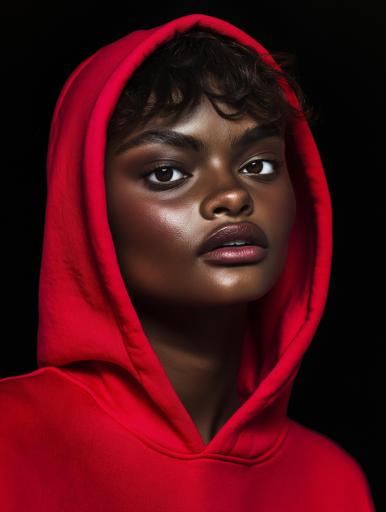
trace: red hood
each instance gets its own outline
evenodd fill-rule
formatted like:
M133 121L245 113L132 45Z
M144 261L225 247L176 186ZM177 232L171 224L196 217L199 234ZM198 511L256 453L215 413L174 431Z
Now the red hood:
M308 124L304 119L293 121L286 146L288 168L296 195L297 213L290 240L286 265L280 279L267 295L249 305L249 328L246 334L238 380L238 389L244 400L242 405L217 433L208 445L204 444L196 427L173 388L143 329L129 296L120 271L108 222L105 194L104 165L107 126L123 87L139 65L161 44L196 24L214 29L256 49L260 53L268 53L266 49L244 32L226 21L202 14L191 14L150 29L135 31L100 49L81 63L66 81L56 105L51 126L48 153L48 192L39 294L38 367L61 367L59 371L88 390L105 410L151 447L169 454L209 454L225 459L258 459L275 450L287 432L286 412L292 386L304 355L312 340L324 310L329 285L332 251L332 216L330 195L320 156ZM297 100L291 91L286 90L288 101L298 106ZM279 67L268 55L265 59L272 66Z

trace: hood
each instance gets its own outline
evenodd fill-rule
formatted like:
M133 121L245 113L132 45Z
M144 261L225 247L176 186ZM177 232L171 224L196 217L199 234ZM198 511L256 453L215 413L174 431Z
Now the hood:
M293 121L286 141L286 159L297 201L296 217L289 242L287 259L283 272L273 288L262 298L249 304L249 323L245 335L237 386L243 401L241 406L208 443L204 443L195 425L176 393L141 324L122 278L108 221L104 177L104 164L107 126L121 92L130 76L154 50L180 32L185 32L195 25L211 28L255 49L272 66L280 69L267 50L253 38L230 23L218 18L202 14L190 14L146 30L137 30L101 48L78 65L65 82L56 104L50 129L47 162L47 196L39 292L38 367L54 367L93 394L100 405L152 448L169 454L258 459L272 453L285 437L287 429L286 413L293 382L322 316L328 292L332 253L332 216L330 196L320 156L308 123L302 118ZM299 107L295 95L286 87L288 101Z

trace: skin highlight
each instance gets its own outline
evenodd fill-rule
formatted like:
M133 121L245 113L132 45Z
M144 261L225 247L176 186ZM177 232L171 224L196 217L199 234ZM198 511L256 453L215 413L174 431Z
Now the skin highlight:
M126 142L147 129L166 127L199 139L205 144L204 150L197 151L156 142L132 148L119 154L114 153L123 140L107 143L105 169L106 200L110 228L122 277L147 337L164 368L176 392L197 428L204 443L208 444L216 433L242 404L235 390L247 317L247 303L265 296L276 283L285 265L289 237L296 213L296 200L285 159L285 136L276 136L254 141L240 151L231 147L229 142L259 121L247 115L239 120L228 120L220 116L204 96L198 107L188 115L170 123L167 118L156 118L129 133ZM267 257L258 263L213 265L196 254L198 247L213 229L225 223L247 221L258 224L266 235L269 244ZM276 174L267 160L277 160L280 164ZM261 168L249 164L256 159L263 159ZM259 175L262 167L269 176Z

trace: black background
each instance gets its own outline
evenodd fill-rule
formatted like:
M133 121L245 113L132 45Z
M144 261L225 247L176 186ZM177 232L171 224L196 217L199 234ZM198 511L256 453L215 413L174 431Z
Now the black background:
M3 233L3 329L0 378L36 370L36 341L38 321L37 300L46 194L46 156L49 126L57 97L67 77L78 64L101 47L139 28L150 28L186 14L201 13L222 18L247 32L270 51L286 51L297 55L298 79L306 95L321 113L321 118L312 130L323 161L333 202L334 250L330 291L324 315L295 382L289 408L289 416L335 440L358 460L367 475L378 512L386 509L383 475L377 456L380 451L380 411L384 409L385 399L383 346L385 341L385 156L386 137L385 124L385 17L386 12L382 2L364 4L313 2L304 5L297 2L265 3L255 6L238 2L237 6L212 8L209 2L159 5L157 11L144 4L143 10L106 5L102 11L93 9L82 13L64 7L56 13L20 8L19 13L2 13L1 22L3 124L2 179Z

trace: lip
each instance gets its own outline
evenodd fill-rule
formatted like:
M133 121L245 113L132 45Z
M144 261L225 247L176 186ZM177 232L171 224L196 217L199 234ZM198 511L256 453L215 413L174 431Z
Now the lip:
M219 227L215 228L201 244L197 252L197 255L211 254L212 256L225 255L226 258L230 258L230 253L240 257L243 253L246 258L247 253L251 255L251 250L253 250L256 257L265 253L268 246L267 237L261 228L252 222L246 221L247 222L231 223L224 224ZM218 248L223 244L238 241L246 241L247 246L234 247L226 247Z
M218 248L203 254L202 257L207 261L219 264L232 264L255 263L264 259L267 253L267 249L260 246L252 245L248 245L240 247L226 247Z

